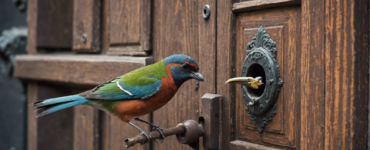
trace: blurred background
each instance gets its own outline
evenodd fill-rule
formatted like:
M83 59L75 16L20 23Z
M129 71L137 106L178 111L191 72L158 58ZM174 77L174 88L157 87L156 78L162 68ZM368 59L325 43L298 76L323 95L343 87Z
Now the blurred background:
M13 77L14 63L14 56L17 54L26 54L27 30L27 16L26 12L27 4L27 0L1 0L0 5L0 82L0 99L1 103L0 108L0 150L21 150L26 149L26 111L27 107L26 100L26 95L25 85L20 80Z

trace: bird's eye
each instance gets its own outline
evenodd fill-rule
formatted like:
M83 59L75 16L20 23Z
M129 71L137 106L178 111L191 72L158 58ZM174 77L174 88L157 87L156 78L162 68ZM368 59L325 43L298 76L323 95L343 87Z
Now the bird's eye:
M190 66L188 66L190 65L185 63L181 66L185 69L189 69Z

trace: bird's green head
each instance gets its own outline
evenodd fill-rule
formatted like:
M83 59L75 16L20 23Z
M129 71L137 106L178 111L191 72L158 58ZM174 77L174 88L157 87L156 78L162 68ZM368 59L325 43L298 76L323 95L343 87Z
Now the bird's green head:
M199 67L196 61L192 58L188 56L184 55L173 55L164 59L164 61L166 68L170 72L176 86L179 87L186 81L190 79L195 79L199 81L204 81L203 77L199 72Z

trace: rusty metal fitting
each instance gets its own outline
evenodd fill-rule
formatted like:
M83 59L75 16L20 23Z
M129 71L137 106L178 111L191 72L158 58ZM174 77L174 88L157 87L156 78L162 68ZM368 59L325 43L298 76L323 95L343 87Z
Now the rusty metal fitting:
M186 144L197 143L199 139L199 137L203 136L204 132L204 131L203 127L196 122L197 121L191 120L187 120L185 123L181 123L177 125L177 127L182 126L184 126L185 130L185 133L181 134L176 134L177 139L179 143Z

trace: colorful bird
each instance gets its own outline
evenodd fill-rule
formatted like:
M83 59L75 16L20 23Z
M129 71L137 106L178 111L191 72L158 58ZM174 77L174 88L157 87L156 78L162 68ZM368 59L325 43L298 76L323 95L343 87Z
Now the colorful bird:
M199 68L197 62L189 56L181 55L172 55L154 64L137 69L126 74L104 83L90 90L76 95L54 98L36 102L32 104L39 109L43 109L43 111L36 116L39 117L67 108L82 104L91 106L113 114L119 117L123 121L133 126L140 131L140 135L145 135L149 142L150 138L148 133L144 131L130 121L131 118L136 117L150 113L160 108L169 102L184 82L190 79L195 79L199 81L205 81L199 72ZM136 120L150 124L161 133L164 139L164 136L161 128L158 126L140 119L139 118L135 118Z
M226 81L225 83L236 83L247 86L248 87L254 89L258 89L260 85L262 85L263 84L262 79L263 78L259 76L255 78L251 77L240 77L232 78Z

